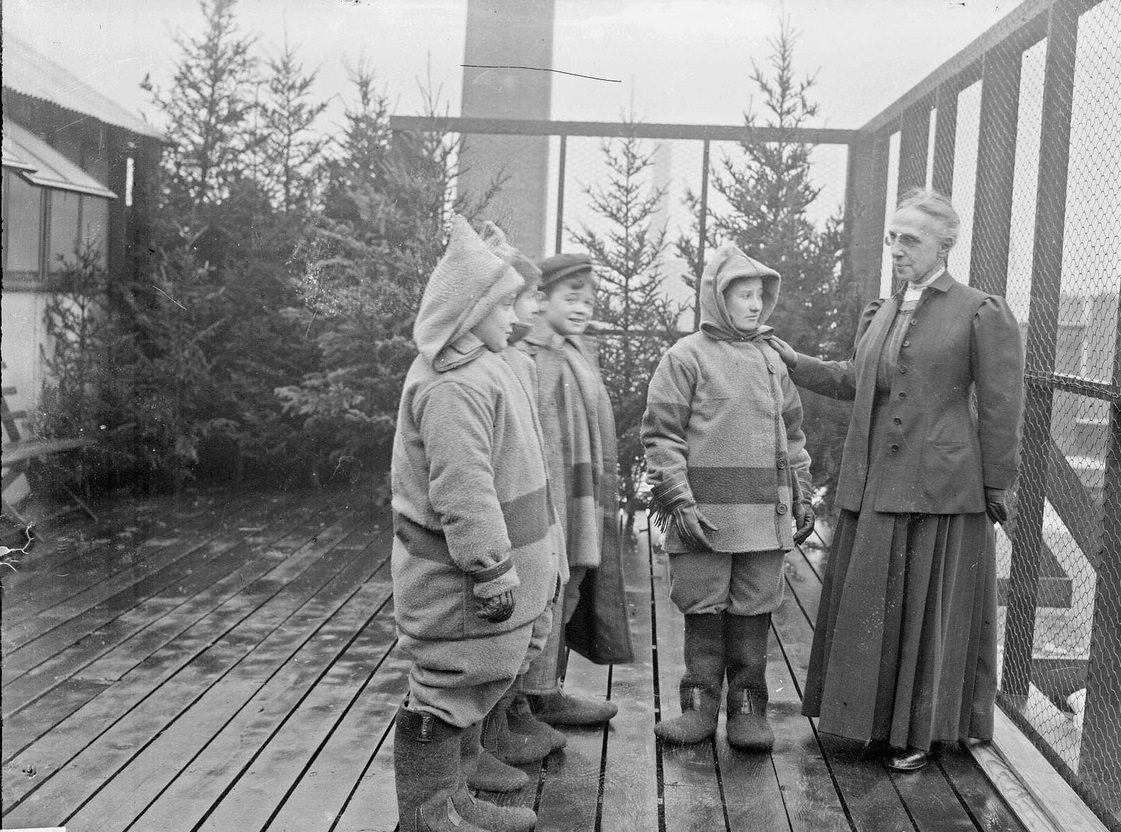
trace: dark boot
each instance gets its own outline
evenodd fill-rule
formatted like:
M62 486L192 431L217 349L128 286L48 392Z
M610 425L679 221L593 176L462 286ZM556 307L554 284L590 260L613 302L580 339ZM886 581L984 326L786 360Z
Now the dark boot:
M726 615L725 642L728 684L727 707L727 737L730 745L741 750L762 751L772 749L774 742L773 732L766 718L768 691L766 680L767 644L770 624L770 613L751 616Z
M452 797L454 808L467 823L475 825L490 832L531 832L536 826L536 815L531 809L522 807L499 807L485 800L471 796L466 783L462 783ZM465 730L461 739L462 745L461 752L464 759L474 756L474 752L470 748L479 748L480 724L476 724ZM525 774L515 769L520 774Z
M532 712L537 719L550 725L584 726L601 725L607 722L616 715L618 708L613 702L571 695L561 690L553 693L527 696Z
M516 693L511 687L482 721L482 746L499 760L510 765L523 765L544 759L554 748L552 741L544 736L511 732L507 714L516 697Z
M685 615L684 651L686 671L680 683L680 692L682 715L671 719L664 719L655 726L655 734L665 742L675 744L692 744L711 738L716 730L724 671L724 625L725 613Z
M551 751L563 749L567 743L565 735L547 724L537 719L533 714L527 697L522 688L522 678L518 677L513 688L514 696L513 700L507 709L507 723L511 734L520 734L544 740L549 744Z
M486 828L467 822L453 803L453 798L463 784L460 754L456 753L461 744L463 731L429 714L409 710L403 706L398 711L395 722L394 755L394 770L401 832L489 832Z
M529 783L529 776L523 771L503 763L481 745L481 723L477 723L464 731L461 746L462 763L467 785L481 791L503 793L516 791Z

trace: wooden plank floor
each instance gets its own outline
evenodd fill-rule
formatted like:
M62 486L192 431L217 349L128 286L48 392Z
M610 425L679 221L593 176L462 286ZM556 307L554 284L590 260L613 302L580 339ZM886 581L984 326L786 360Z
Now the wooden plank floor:
M389 832L396 828L391 719L406 689L407 664L396 649L389 564L390 524L362 493L324 489L293 494L212 490L135 503L124 500L98 507L99 524L73 522L52 529L3 579L3 830L64 825L69 832L297 832ZM682 664L682 618L668 599L668 562L641 530L627 554L627 590L639 659L632 665L600 668L574 656L566 687L617 702L621 712L607 729L570 730L568 748L527 769L532 784L518 793L493 800L535 807L542 832L679 832L708 830L927 832L945 830L1013 832L1022 828L964 750L949 750L919 774L891 775L857 746L820 733L799 711L822 572L822 551L793 552L787 561L785 602L773 619L768 665L776 748L768 755L734 753L723 740L723 717L716 741L685 749L659 748L651 731L657 719L678 711L676 688Z

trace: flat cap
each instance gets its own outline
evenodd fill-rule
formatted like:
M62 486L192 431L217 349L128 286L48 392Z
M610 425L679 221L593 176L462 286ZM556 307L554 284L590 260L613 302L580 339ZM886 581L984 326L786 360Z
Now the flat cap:
M561 253L536 261L536 265L542 272L541 282L542 288L563 279L587 273L589 277L593 278L591 257L585 253Z

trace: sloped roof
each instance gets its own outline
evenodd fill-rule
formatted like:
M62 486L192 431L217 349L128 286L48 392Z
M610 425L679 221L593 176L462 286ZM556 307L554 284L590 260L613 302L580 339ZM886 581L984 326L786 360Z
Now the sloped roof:
M3 35L3 87L19 93L50 102L75 112L88 115L108 124L123 128L140 135L166 140L160 132L127 109L101 93L36 49L5 31Z
M107 198L115 198L115 194L56 150L27 130L4 118L3 123L3 166L15 169L27 180L38 186L71 191Z

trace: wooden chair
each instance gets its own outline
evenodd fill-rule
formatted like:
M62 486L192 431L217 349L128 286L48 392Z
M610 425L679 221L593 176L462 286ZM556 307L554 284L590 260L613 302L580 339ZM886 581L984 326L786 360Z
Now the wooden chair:
M0 483L0 501L3 515L12 519L26 530L30 525L2 495L20 476L26 474L28 466L35 459L64 452L94 444L94 440L81 438L40 440L21 437L18 421L26 418L26 411L11 411L7 398L16 394L15 386L3 386L0 401L0 420L6 437L2 447L2 479ZM81 509L96 521L96 516L84 502L70 489L63 485L63 489Z

